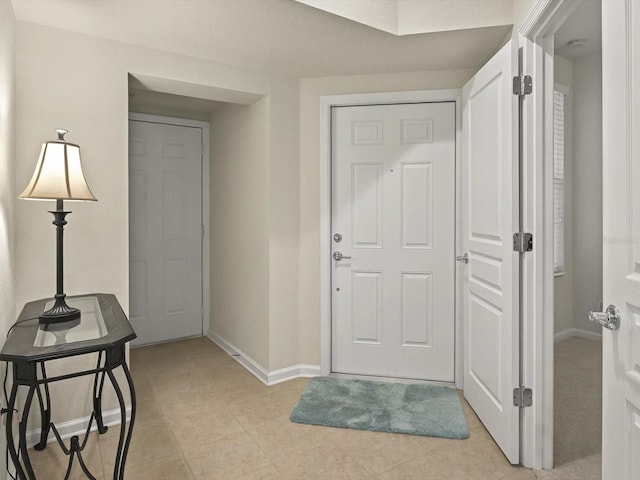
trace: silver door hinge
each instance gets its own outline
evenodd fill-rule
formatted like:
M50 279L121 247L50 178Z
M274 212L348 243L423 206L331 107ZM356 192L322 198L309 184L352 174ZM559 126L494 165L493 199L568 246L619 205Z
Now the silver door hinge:
M513 94L515 95L522 96L527 95L532 93L532 77L529 75L519 75L513 77Z
M532 389L521 386L513 389L513 405L517 407L522 408L531 407L533 404L533 398Z
M518 232L513 234L513 250L517 252L522 253L529 252L533 250L533 235L530 233L522 232Z

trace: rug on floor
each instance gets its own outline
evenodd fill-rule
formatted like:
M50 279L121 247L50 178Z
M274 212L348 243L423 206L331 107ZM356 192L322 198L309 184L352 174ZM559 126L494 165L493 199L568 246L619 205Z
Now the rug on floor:
M291 421L298 423L365 430L399 433L457 439L469 438L469 431L456 390L452 388L421 384L387 383L361 380L326 377L315 377L310 380L290 417Z

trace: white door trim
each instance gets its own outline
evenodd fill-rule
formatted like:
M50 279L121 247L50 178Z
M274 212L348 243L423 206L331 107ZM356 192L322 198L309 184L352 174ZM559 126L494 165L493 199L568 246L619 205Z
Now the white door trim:
M523 167L524 179L522 196L524 230L534 234L534 251L525 256L522 274L523 279L522 308L522 354L523 365L522 380L525 386L533 389L533 406L523 409L521 419L521 462L525 467L553 469L554 335L553 211L553 153L553 103L554 71L553 67L554 47L554 35L578 4L579 0L538 0L520 30L520 45L522 49L523 73L530 75L534 78L533 94L524 101L523 124Z
M320 242L320 309L321 331L321 375L330 375L331 369L331 198L331 107L343 106L392 104L451 101L456 103L456 251L459 255L461 242L460 233L460 151L461 129L460 89L448 89L446 90L414 91L335 95L320 97L320 173L321 191ZM461 303L461 277L458 273L460 267L457 265L455 287L455 386L462 389L463 356L462 343L463 336L461 313L459 307Z
M204 233L202 237L202 300L203 304L202 327L202 334L206 335L209 330L210 316L210 235L210 209L209 205L210 189L209 168L210 170L210 143L209 139L210 131L210 126L209 122L178 118L145 114L131 112L129 115L129 120L140 121L198 128L202 129L202 139L203 143L202 152L201 172L202 192L202 224L204 228Z

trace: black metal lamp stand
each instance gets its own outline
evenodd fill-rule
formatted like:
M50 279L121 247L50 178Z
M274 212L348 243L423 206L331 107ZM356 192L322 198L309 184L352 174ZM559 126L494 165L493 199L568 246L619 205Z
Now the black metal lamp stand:
M63 291L63 231L64 227L67 223L65 219L66 215L72 212L64 211L62 199L56 199L56 211L50 211L54 216L53 224L56 225L56 256L57 292L55 296L55 302L53 307L42 314L39 318L40 324L58 323L76 319L80 317L81 313L79 309L68 306L65 300L66 295Z
M59 323L77 319L81 316L80 310L67 305L63 288L63 229L66 223L65 216L72 212L64 211L63 200L90 201L96 201L87 184L82 171L80 157L80 146L67 142L64 137L68 130L62 129L57 129L58 139L44 143L33 175L28 185L19 197L23 199L56 200L56 210L50 211L54 216L53 224L56 225L56 261L57 291L53 307L40 315L39 320L41 324Z

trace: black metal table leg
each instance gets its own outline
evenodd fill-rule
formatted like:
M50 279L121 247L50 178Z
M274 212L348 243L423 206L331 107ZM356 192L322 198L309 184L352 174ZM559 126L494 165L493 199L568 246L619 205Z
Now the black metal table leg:
M119 404L121 416L121 424L118 444L116 453L113 476L114 480L123 480L124 463L122 459L124 453L126 457L126 452L123 452L125 445L128 446L125 437L126 415L126 408L123 395L113 372L109 365L106 366L106 371L116 393Z
M108 376L116 394L120 408L121 418L121 425L118 444L116 452L115 462L113 474L113 480L123 480L127 454L131 441L136 411L136 402L135 389L133 384L133 380L126 364L126 357L124 343L105 350L106 356L105 371ZM122 366L128 385L131 397L131 415L128 427L126 419L126 408L122 390L114 374L113 370L119 366Z
M97 372L94 377L93 391L92 395L93 403L93 408L95 415L98 431L101 434L107 433L108 428L104 424L102 412L102 395L105 379L105 372L101 373ZM102 359L103 352L101 351L98 356L97 368L100 368Z
M13 417L15 409L15 403L19 385L14 382L8 402L7 408L6 431L7 447L12 461L16 470L16 475L19 480L26 480L26 476L19 460L18 452L17 452L14 441L13 426Z
M80 466L83 472L89 480L98 480L90 472L87 467L82 456L82 452L86 445L88 437L88 431L83 442L81 446L79 442L79 437L75 435L71 437L70 444L69 452L70 458L67 471L64 480L68 479L72 467L74 456L77 457Z
M30 385L23 409L22 417L19 426L19 449L22 456L22 461L27 474L26 478L29 480L36 480L35 474L32 467L29 457L26 437L27 425L29 413L35 392L37 389L37 385Z
M131 401L131 412L126 439L124 447L120 469L120 478L124 480L124 472L128 451L130 444L135 421L136 411L137 405L134 384L129 370L127 364L123 361L122 365L129 388Z
M87 444L95 415L93 412L87 426L82 444L80 444L78 435L72 436L70 440L70 446L67 448L58 431L54 423L51 424L51 430L55 437L63 453L69 457L67 468L64 480L68 480L73 464L75 458L77 458L81 468L89 480L97 480L91 473L85 463L82 454Z
M44 362L40 362L42 377L45 382L43 383L44 395L45 397L43 401L40 385L39 383L36 390L40 409L41 419L41 432L39 444L34 445L35 450L40 451L46 448L51 421L51 406L49 389L48 384L46 381L47 377Z

